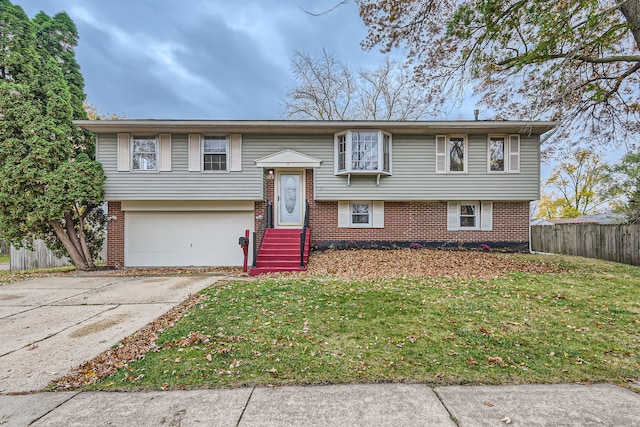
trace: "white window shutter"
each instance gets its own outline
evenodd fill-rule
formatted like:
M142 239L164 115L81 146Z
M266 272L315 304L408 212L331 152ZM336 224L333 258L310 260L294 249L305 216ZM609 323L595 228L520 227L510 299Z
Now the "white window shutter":
M242 171L242 134L232 134L229 136L230 142L230 171Z
M159 134L160 154L160 158L159 171L171 171L171 165L172 161L171 156L171 134Z
M188 170L193 172L197 172L201 171L201 134L189 134L188 139L189 150L188 159Z
M345 228L349 227L350 223L349 217L350 217L350 201L338 201L338 228Z
M492 231L492 219L493 215L492 210L492 201L481 201L481 230L488 231Z
M447 229L450 231L455 231L459 229L459 206L458 202L448 202L448 224Z
M447 144L447 137L443 135L436 135L436 173L446 173Z
M372 201L373 209L372 227L377 228L384 228L384 201Z
M520 173L520 135L509 135L509 173Z
M117 171L130 171L130 160L131 156L130 149L130 133L117 133Z

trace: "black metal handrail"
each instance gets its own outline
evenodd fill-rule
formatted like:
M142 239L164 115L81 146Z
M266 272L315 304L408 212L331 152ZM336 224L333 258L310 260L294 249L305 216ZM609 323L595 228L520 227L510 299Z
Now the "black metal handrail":
M305 208L304 219L303 228L308 228L309 226L309 204L308 200L305 200Z
M306 242L307 230L309 226L309 204L308 200L305 200L305 206L304 219L302 231L300 235L300 268L303 269L306 267L304 260L305 254L305 246Z
M273 205L271 201L267 199L265 213L256 231L253 232L253 261L252 266L257 268L257 256L261 246L264 239L264 235L267 228L273 228ZM260 245L256 244L259 240Z

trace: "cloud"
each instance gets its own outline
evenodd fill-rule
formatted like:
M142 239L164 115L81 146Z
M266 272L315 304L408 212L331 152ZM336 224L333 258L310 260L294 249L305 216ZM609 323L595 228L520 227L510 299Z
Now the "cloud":
M253 119L281 117L281 101L294 83L289 61L296 50L317 54L324 48L335 53L355 68L368 62L379 62L380 54L362 52L359 45L366 32L358 16L356 4L349 3L328 14L314 17L301 9L319 11L329 9L334 2L311 0L248 0L229 2L202 0L191 0L187 3L173 0L117 0L89 2L82 0L41 0L36 4L23 0L25 10L32 16L41 8L50 15L65 9L78 27L80 38L77 55L85 79L88 98L101 112L123 114L131 118L240 118Z

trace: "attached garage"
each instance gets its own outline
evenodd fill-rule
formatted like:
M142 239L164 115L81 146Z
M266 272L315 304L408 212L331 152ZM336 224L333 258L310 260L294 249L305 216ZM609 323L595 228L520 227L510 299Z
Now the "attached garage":
M243 253L237 239L244 235L247 229L253 231L254 214L253 203L240 202L230 203L181 203L170 206L162 206L149 202L123 202L123 211L125 211L125 230L124 255L125 266L135 267L144 266L239 266L243 264Z

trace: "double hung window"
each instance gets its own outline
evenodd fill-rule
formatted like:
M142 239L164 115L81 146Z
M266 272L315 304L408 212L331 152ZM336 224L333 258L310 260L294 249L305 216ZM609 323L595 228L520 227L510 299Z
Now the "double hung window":
M493 227L493 202L489 201L450 201L448 204L448 224L447 228L449 231L464 230L478 230L491 231Z
M228 145L227 138L224 136L203 136L203 158L202 162L204 171L227 171Z
M464 202L459 205L459 226L461 229L468 228L476 228L478 223L478 207L476 203L468 202Z
M463 173L467 172L467 140L466 136L456 136L438 135L436 138L436 173Z
M505 172L505 137L499 136L490 136L489 139L489 170L492 172Z
M157 141L155 137L139 137L133 136L131 147L132 151L132 171L153 171L157 170Z
M371 221L370 202L361 202L352 202L351 205L350 224L353 226L371 226Z
M488 157L488 163L487 168L489 173L518 173L520 170L520 135L490 135L488 138L488 145L487 149Z
M384 228L384 201L358 200L350 201L338 201L338 228Z

